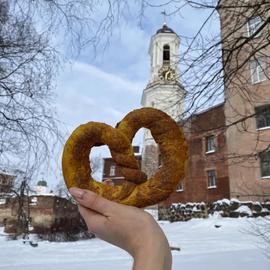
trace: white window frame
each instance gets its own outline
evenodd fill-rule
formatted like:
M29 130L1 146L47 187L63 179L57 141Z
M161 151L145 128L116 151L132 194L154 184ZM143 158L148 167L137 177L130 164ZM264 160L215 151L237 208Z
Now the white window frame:
M247 31L248 37L251 37L258 29L262 24L262 20L260 16L255 16L257 17L253 17L248 20L247 25ZM262 32L259 32L258 34L253 37L256 38L262 35Z
M270 155L270 151L266 151L268 152L263 153L259 153L260 160L260 164L261 176L263 179L270 179L270 168L269 170L269 174L265 175L263 175L262 164L262 156L263 154L266 155L266 154ZM270 159L269 157L263 162L268 163L268 167L270 167Z
M181 180L178 185L177 188L177 190L175 191L179 192L183 192L184 190L184 182L185 181Z
M207 173L207 185L208 189L218 188L217 187L217 177L216 170L212 169L210 169L206 171ZM214 177L215 178L211 178L211 179L209 178L213 176L213 175L210 175L210 172L214 172Z
M115 176L116 174L116 167L114 164L110 166L110 174L108 175L112 176Z
M270 127L270 115L269 117L270 111L270 104L268 105L266 105L258 107L255 108L256 118L256 122L257 130L262 130L269 129ZM259 123L260 119L258 118L262 118L264 121L265 125L263 126L259 126Z
M266 61L261 57L262 58L257 58L253 60L250 61L250 66L251 80L252 84L256 84L266 80L267 78L265 73L266 71Z
M215 142L216 140L214 135L210 135L206 137L205 140L206 154L210 153L214 153L216 150L216 146ZM211 145L210 142L209 144L211 138L212 141L212 147L209 148L207 147Z

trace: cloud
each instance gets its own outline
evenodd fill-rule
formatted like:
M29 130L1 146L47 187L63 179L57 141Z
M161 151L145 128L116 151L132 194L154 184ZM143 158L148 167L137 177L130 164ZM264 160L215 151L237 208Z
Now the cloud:
M67 65L59 80L57 92L58 96L56 106L60 120L67 124L68 129L73 129L80 124L90 121L96 121L105 122L109 124L115 124L130 110L140 107L140 100L142 93L144 82L139 82L135 83L112 73L108 73L93 65L83 63L76 61L71 67Z
M80 125L91 121L102 122L114 126L130 111L140 107L140 101L145 82L143 81L133 81L113 73L104 70L92 64L88 64L76 61L72 65L66 64L61 75L59 77L57 91L57 98L55 104L59 120L65 124L62 130L67 139L73 130ZM57 166L52 162L53 170L44 172L44 176L53 184L54 179L60 175L62 146L59 146L59 156L55 157L57 161ZM100 156L109 156L108 147L95 147L90 155ZM141 132L134 140L135 144L140 144L142 140Z
M143 86L142 85L136 82L132 82L112 73L106 72L97 67L90 64L86 64L81 62L75 62L73 65L73 69L80 73L81 76L89 76L94 79L100 81L105 81L111 86L106 90L109 91L114 91L117 93L126 92L130 93L137 94L139 89Z

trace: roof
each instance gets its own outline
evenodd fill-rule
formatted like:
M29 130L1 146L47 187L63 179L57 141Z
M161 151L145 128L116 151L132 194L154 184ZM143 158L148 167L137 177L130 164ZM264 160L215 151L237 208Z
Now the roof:
M156 34L161 33L170 33L175 34L175 33L172 29L167 26L168 25L164 23L162 28L158 29L156 33Z
M202 114L212 110L218 107L220 107L224 105L226 103L224 101L219 103L215 105L214 105L211 107L205 109L196 113L195 112L193 116L201 115Z
M225 102L224 101L222 102L217 104L196 113L194 113L186 117L185 118L178 121L176 122L181 125L182 124L187 121L191 120L193 117L197 117L202 115L203 114L213 110L219 107L220 107L224 106Z
M0 174L9 176L16 177L16 175L14 173L8 172L4 170L0 170Z

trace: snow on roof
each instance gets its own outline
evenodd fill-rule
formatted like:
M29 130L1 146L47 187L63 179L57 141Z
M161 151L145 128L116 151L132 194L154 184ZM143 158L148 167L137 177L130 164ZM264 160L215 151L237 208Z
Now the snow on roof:
M11 176L15 177L18 176L13 173L5 171L0 169L0 174Z
M41 194L32 194L29 196L36 196L34 197L43 196L47 196L54 197L57 195L53 193L43 193Z

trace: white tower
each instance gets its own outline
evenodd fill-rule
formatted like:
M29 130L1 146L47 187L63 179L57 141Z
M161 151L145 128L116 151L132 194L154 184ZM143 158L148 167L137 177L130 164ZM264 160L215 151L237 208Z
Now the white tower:
M164 23L163 27L157 31L155 35L151 38L149 50L149 54L151 58L151 73L149 82L143 92L141 103L143 107L153 107L162 110L172 117L175 121L179 121L183 110L183 100L185 93L185 91L180 82L180 75L178 66L179 62L179 49L180 39L175 32ZM147 173L148 177L154 174L160 165L158 145L154 141L149 130L145 130L144 134L142 167L143 171Z

